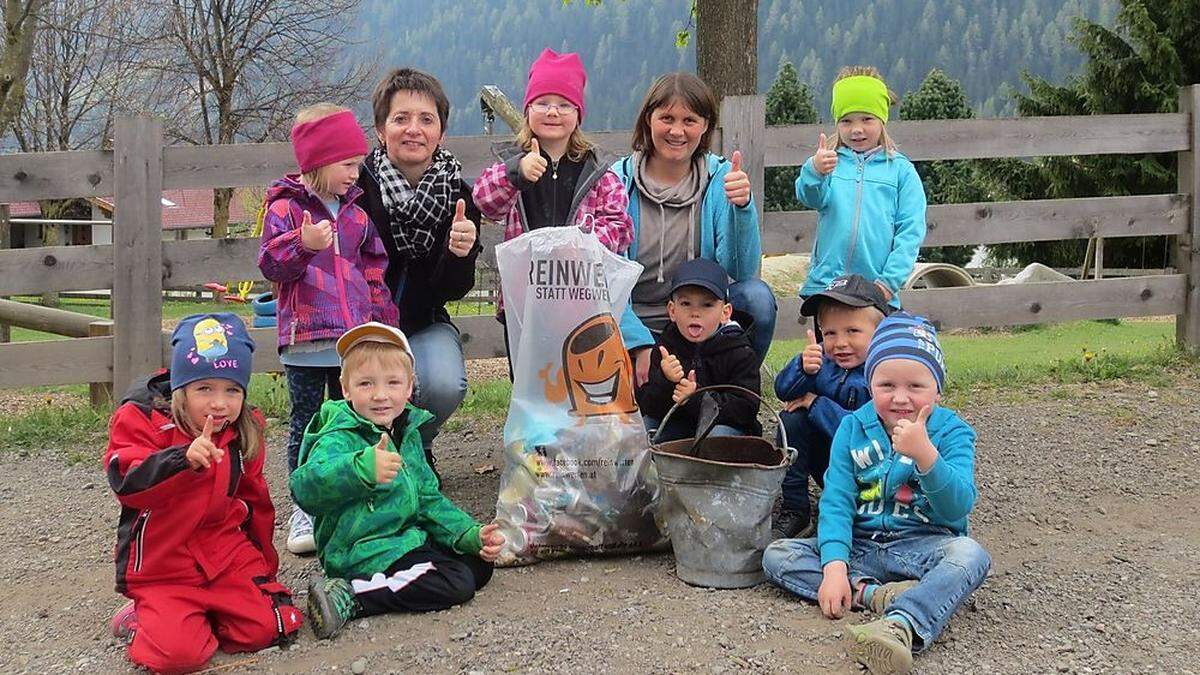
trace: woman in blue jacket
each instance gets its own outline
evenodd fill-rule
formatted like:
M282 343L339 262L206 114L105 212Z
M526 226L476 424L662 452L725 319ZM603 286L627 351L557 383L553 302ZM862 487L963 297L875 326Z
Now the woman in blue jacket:
M833 86L832 114L837 121L837 134L830 140L822 133L816 154L806 161L795 184L797 199L820 213L810 269L800 294L803 299L820 292L834 279L845 274L858 274L878 284L893 308L900 308L898 292L911 274L926 231L926 198L920 177L911 162L897 150L886 129L889 107L896 100L874 67L843 68Z
M761 361L770 345L776 318L776 304L770 288L758 278L761 256L759 224L747 174L740 167L740 153L735 152L729 160L709 152L712 133L718 123L718 106L710 87L692 73L676 72L659 77L648 91L635 123L632 154L618 160L613 167L630 196L628 209L635 235L626 255L642 264L644 269L633 290L629 306L621 321L622 338L634 359L638 385L646 381L654 338L668 323L666 308L672 276L678 264L697 257L717 261L734 281L729 290L732 306L752 318L752 326L744 326Z

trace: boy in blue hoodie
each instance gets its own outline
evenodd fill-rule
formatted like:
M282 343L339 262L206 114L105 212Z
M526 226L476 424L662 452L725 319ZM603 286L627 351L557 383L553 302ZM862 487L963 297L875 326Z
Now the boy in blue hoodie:
M841 618L847 609L871 609L878 617L875 621L845 628L846 648L852 658L873 673L906 673L912 667L914 650L922 651L940 634L956 610L984 580L991 565L988 553L967 535L968 517L977 496L974 481L974 430L951 410L938 406L944 380L944 364L934 328L923 318L899 311L879 323L865 365L873 401L844 419L834 439L820 507L818 538L775 540L764 553L763 568L771 582L819 604L826 618Z
M860 275L852 274L836 278L822 291L807 298L801 307L801 316L816 316L822 339L819 343L813 331L808 330L808 345L782 369L775 379L775 394L785 405L780 417L789 445L797 450L797 456L784 478L782 485L783 507L771 530L775 539L811 536L816 529L811 520L808 483L809 475L821 486L828 463L830 445L841 420L869 400L870 393L863 370L869 344L878 324L891 310L880 288Z

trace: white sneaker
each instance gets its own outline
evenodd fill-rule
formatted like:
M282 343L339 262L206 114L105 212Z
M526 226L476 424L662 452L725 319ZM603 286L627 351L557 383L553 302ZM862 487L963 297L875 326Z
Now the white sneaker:
M314 535L314 525L312 517L297 506L294 506L290 522L290 528L286 546L287 550L296 555L312 554L316 552L316 545Z

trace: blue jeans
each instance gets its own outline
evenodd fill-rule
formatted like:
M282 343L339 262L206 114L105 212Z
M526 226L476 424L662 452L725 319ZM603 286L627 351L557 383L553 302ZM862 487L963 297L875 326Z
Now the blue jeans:
M658 439L659 443L687 438L694 438L696 434L695 423L676 415L671 418ZM718 424L713 427L708 437L731 436L745 436L751 434L728 425ZM660 420L647 416L642 417L649 436L653 441L655 432L660 425Z
M413 404L433 414L434 418L419 429L423 446L428 453L442 425L458 408L465 398L467 391L467 382L462 344L457 330L451 324L436 322L420 331L408 336L416 365L416 382L414 387Z
M339 378L340 368L289 366L284 365L290 402L289 435L287 446L287 458L289 475L296 469L298 462L298 454L305 430L311 419L321 408L327 393L330 400L341 400L343 396Z
M828 468L831 439L809 422L808 410L800 409L795 411L780 413L780 420L786 432L788 444L798 452L796 458L785 474L781 486L783 510L809 515L811 511L808 480L810 475L823 488L824 471Z
M855 534L848 564L852 588L861 582L876 584L912 579L919 579L919 584L901 595L886 609L886 615L900 615L909 622L919 640L914 640L914 650L921 651L933 642L944 629L951 616L984 581L991 566L990 556L982 546L970 537L936 533L883 536L877 532L878 540ZM762 563L766 575L771 582L807 599L816 601L823 574L816 538L776 540L765 550Z
M776 300L769 286L760 279L756 278L734 283L729 286L730 301L735 309L749 314L754 321L750 335L751 345L758 356L760 365L765 358L771 343L776 324L777 310Z

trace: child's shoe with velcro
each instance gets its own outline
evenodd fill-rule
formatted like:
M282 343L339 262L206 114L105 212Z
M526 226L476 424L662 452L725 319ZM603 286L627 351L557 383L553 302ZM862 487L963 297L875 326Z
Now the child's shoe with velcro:
M845 628L845 647L849 656L873 675L899 675L910 672L913 664L912 647L912 635L908 628L899 620L885 618L859 625L850 625Z
M335 636L358 611L357 604L351 584L346 579L336 578L327 579L319 573L314 573L310 578L307 601L308 614L315 636L319 639L329 639Z
M868 607L871 611L882 616L888 607L902 594L916 586L919 582L916 580L905 580L905 581L885 583L877 587L872 594Z
M136 615L134 602L130 600L115 613L111 620L110 625L111 631L113 636L120 639L129 639L136 625Z

